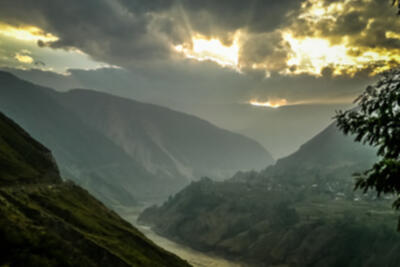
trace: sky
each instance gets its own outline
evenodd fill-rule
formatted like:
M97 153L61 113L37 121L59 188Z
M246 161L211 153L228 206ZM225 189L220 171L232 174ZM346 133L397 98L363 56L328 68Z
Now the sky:
M397 65L400 60L400 21L390 0L209 0L68 0L1 0L0 5L0 68L10 71L25 79L61 90L73 88L88 88L162 105L199 116L219 126L250 136L258 141L277 158L292 152L331 122L336 110L351 107L353 101L367 85L373 82L378 74Z

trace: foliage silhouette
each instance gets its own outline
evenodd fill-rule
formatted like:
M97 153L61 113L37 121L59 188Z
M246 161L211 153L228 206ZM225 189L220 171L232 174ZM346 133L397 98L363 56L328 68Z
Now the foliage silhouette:
M355 189L361 189L365 192L371 189L375 189L379 195L384 194L394 194L397 198L393 203L393 208L400 209L400 100L400 69L395 69L382 74L380 80L375 84L366 88L366 89L356 100L357 108L343 112L339 111L336 116L338 127L346 134L355 134L355 141L366 143L377 148L377 153L380 158L371 168L361 173L355 173L356 180L357 178ZM398 230L400 230L400 219L399 221Z

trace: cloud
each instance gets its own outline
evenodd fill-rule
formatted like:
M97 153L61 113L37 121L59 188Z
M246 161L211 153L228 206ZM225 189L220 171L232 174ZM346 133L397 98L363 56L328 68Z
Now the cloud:
M240 64L243 69L249 69L248 71L260 69L265 70L269 72L273 71L277 72L287 68L287 61L290 48L289 44L283 39L281 33L277 32L269 32L267 33L258 33L248 34L242 41L240 53Z
M290 11L297 10L300 6L301 1L295 0L284 0L279 2L272 0L251 0L247 1L235 0L227 0L215 1L211 0L201 1L189 1L182 1L183 9L189 14L191 24L194 30L199 31L204 34L212 35L214 30L219 28L224 31L234 31L240 28L245 28L250 32L269 32L273 31L282 25L287 23ZM205 17L209 20L204 20Z
M88 55L85 54L78 50L71 50L67 51L62 49L54 49L47 47L38 47L34 40L22 40L0 34L0 67L21 68L37 68L43 70L49 70L61 73L65 73L68 68L75 68L92 69L106 66L108 65L91 60ZM22 63L15 58L16 54L18 54L20 59L20 55L26 55L30 57L34 60L31 64Z
M355 96L353 80L360 85L363 78L369 82L369 73L397 64L397 58L391 56L397 46L398 18L394 16L395 10L380 1L309 0L297 1L293 0L273 1L203 0L158 0L154 1L122 0L115 1L107 0L66 1L54 0L29 1L25 0L6 0L0 2L0 18L20 30L33 25L42 36L56 36L52 41L42 40L38 43L47 49L54 48L84 52L95 60L124 68L135 80L123 75L112 76L115 82L122 83L127 92L134 86L141 87L139 97L164 98L204 101L245 101L256 96L261 99L270 97L283 98L289 101L324 101L330 97L335 101L343 101ZM238 54L238 68L241 73L222 68L208 61L198 62L180 55L173 47L179 44L186 44L189 50L194 48L194 37L201 33L204 39L216 38L227 46L232 45L235 37L239 36L238 43L240 47ZM297 47L284 36L290 31ZM98 77L111 90L120 85L113 85ZM50 58L39 57L39 61L45 61L48 66L52 64ZM25 58L18 57L27 62L31 56L24 54ZM388 37L385 33L390 30L394 33ZM383 40L375 40L384 33ZM81 78L87 80L86 72ZM365 56L372 51L376 54ZM63 62L73 63L63 58ZM95 86L103 87L101 82Z
M168 56L170 48L161 36L151 30L150 26L151 16L146 13L137 13L131 12L117 1L97 0L80 1L76 0L67 1L53 0L34 1L14 0L7 0L0 3L0 17L4 20L15 25L34 25L45 31L53 34L59 38L57 41L48 42L40 40L39 45L67 49L76 48L90 55L96 60L122 66L129 66L132 61L139 61L152 58L162 59ZM29 16L25 15L29 9Z
M191 1L187 0L175 1L157 1L121 0L117 1L105 0L70 1L50 0L35 1L19 0L5 0L0 3L0 17L12 25L33 25L52 35L57 36L58 40L47 41L43 40L37 42L42 46L67 49L76 48L90 55L98 61L129 68L133 65L140 64L153 64L157 61L171 60L171 56L175 55L172 45L179 42L190 41L191 36L196 33L211 37L215 36L223 42L228 43L232 41L232 33L238 29L259 33L272 31L287 21L289 11L298 8L300 4L299 0L267 1L252 0L248 1ZM28 9L30 16L25 16Z
M338 39L348 38L350 45L368 48L384 48L389 49L396 48L400 48L400 41L387 37L385 33L388 31L399 32L400 21L396 15L395 17L396 9L390 7L390 1L374 0L344 1L330 1L332 0L319 1L309 0L312 4L308 10L317 3L325 8L327 13L323 16L313 19L303 20L306 26L318 36L328 38L334 41ZM335 9L334 7L340 4L340 8ZM309 31L305 35L310 36ZM302 34L301 30L298 34Z
M373 74L392 67L400 62L399 52L400 46L400 38L399 34L400 25L400 21L396 15L396 9L390 6L390 1L372 0L343 1L339 0L324 0L320 1L312 0L306 0L303 4L298 19L291 24L287 29L291 32L296 39L301 40L307 38L312 38L329 41L332 46L341 45L346 48L346 52L349 57L349 61L358 66L356 71L362 71L369 70ZM350 72L355 72L349 66Z
M15 58L18 62L27 64L31 64L35 61L34 60L32 57L25 53L16 53L15 56Z
M0 21L0 34L20 40L27 41L44 41L49 42L56 41L58 38L52 34L43 32L42 30L34 26L13 26L6 23Z

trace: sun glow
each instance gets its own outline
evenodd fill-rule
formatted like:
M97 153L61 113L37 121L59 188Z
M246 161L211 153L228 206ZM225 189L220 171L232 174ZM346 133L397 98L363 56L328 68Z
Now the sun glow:
M37 27L33 26L24 26L16 27L8 24L0 23L0 34L5 36L14 38L19 40L28 41L34 41L53 42L58 40L58 37L55 36L50 33L46 33L41 29Z
M261 102L257 100L250 100L249 103L250 105L260 107L278 108L282 106L288 105L287 104L287 100L285 99L279 99L277 100L273 100L269 101Z
M344 8L345 8L345 4L340 2L334 2L328 5L327 6L325 2L318 0L310 0L302 2L302 6L303 11L300 15L299 18L304 19L311 21L318 21L322 19L329 19L336 20L337 14L338 13L343 12Z
M335 65L350 66L355 63L347 56L347 49L345 45L331 45L328 40L317 38L312 38L296 39L289 33L284 33L283 38L290 44L291 52L287 62L288 66L296 66L296 73L308 72L313 74L320 75L323 68L333 64Z
M325 28L317 26L323 24L326 28L333 29L339 15L349 14L356 9L351 0L347 0L340 2L331 1L331 3L317 0L306 0L302 3L300 15L297 17L307 22L311 35L307 36L298 36L296 30L291 30L290 27L282 30L282 37L288 43L290 48L287 60L287 69L281 72L285 74L310 74L321 77L323 69L328 68L332 71L325 73L335 76L344 74L352 76L365 69L371 76L391 68L398 65L400 61L400 55L397 49L359 45L357 41L348 36L339 37L326 35L320 30ZM364 37L374 21L374 18L369 18L365 29L358 34ZM400 39L400 35L396 32L388 31L384 34L386 38Z
M185 44L174 46L175 50L185 55L185 57L195 59L199 61L211 60L217 63L222 66L227 67L237 68L239 60L239 52L238 37L236 34L234 40L230 46L225 45L218 39L207 39L205 36L197 35L192 38L192 44Z
M391 60L400 61L400 56L390 51L386 50L370 49L362 51L362 50L352 54L352 47L348 44L348 40L344 38L341 44L333 45L328 40L314 37L300 38L295 38L290 32L284 32L283 37L290 46L291 50L286 64L292 69L291 73L293 74L310 73L319 76L324 68L328 67L332 68L333 75L337 75L345 73L352 75L361 69L368 67L371 63L378 62L388 62ZM376 66L374 74L388 69L391 67L386 65L379 68Z

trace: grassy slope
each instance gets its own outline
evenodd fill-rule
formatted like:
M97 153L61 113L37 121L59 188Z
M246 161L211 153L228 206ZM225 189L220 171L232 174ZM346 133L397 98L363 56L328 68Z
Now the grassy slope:
M51 153L44 147L35 141L19 127L0 113L0 248L2 252L0 256L0 266L6 265L17 266L189 266L186 262L156 246L132 226L91 196L88 192L69 182L62 182L59 176L57 167L52 160Z

